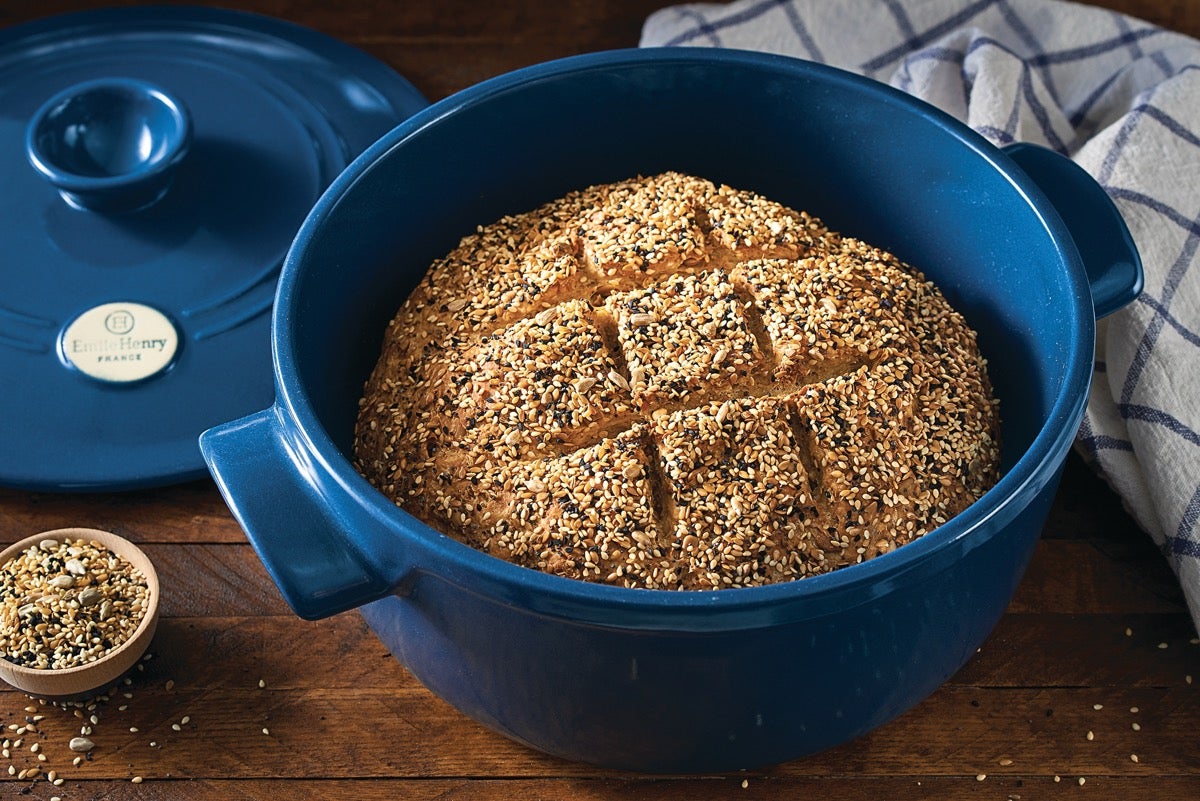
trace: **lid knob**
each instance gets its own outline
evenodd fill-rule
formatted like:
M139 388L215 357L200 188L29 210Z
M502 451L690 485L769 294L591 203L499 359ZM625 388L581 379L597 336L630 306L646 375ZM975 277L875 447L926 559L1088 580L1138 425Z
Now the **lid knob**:
M176 166L185 158L191 141L192 125L188 110L175 96L145 81L123 78L107 78L78 83L53 96L35 113L26 130L26 154L31 164L55 187L66 202L76 208L108 213L131 212L147 207L162 198L170 186Z

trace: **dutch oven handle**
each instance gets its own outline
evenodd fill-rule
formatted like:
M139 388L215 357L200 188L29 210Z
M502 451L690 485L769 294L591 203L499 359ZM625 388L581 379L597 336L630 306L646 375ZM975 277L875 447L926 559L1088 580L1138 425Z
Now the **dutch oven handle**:
M206 430L200 437L200 449L227 504L290 607L302 618L313 620L348 610L386 595L392 584L380 576L346 542L342 533L346 521L339 523L323 498L317 471L302 469L308 460L301 447L291 441L276 407Z
M1118 310L1134 300L1143 288L1144 277L1141 261L1129 230L1115 205L1094 178L1072 160L1050 149L1026 143L1018 143L1004 147L1003 152L1014 161L1045 194L1067 227L1079 252L1089 280L1096 318L1100 318Z

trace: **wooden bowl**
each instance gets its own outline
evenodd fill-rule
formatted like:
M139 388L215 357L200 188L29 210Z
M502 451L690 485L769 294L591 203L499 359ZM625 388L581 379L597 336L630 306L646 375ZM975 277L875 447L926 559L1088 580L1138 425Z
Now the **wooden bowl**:
M5 564L29 547L47 539L82 539L98 543L120 556L141 571L146 580L148 592L148 607L139 625L128 639L101 657L85 664L61 669L34 669L0 658L0 677L12 686L33 696L52 698L75 697L85 695L115 681L141 658L152 640L158 621L160 586L154 566L144 552L131 542L110 532L88 528L63 528L39 533L14 543L0 552L0 565Z

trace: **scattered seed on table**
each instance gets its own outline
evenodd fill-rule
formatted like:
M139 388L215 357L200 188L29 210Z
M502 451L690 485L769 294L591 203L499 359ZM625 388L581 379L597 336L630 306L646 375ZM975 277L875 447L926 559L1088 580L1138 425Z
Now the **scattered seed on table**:
M1139 763L1139 758L1137 754L1131 754L1130 756L1130 760L1135 763Z
M182 727L179 723L175 723L171 725L172 730L177 731L182 731Z
M1078 783L1081 787L1082 786L1086 783L1086 778L1082 776L1078 778Z
M1167 642L1160 642L1157 647L1160 649L1167 649L1169 646Z
M73 751L86 753L92 750L95 746L94 742L84 737L76 737L71 739L68 745L69 749Z
M1087 733L1086 738L1089 742L1094 740L1094 732L1090 730Z
M134 776L131 780L132 783L139 784L143 782L143 777L139 776Z
M1137 731L1141 731L1141 725L1135 722L1131 724L1131 726L1132 730Z

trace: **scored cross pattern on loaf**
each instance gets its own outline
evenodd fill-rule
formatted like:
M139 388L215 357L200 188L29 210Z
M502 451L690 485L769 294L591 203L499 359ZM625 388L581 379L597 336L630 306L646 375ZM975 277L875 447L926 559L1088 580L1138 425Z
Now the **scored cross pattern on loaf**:
M356 430L355 465L383 493L433 527L498 557L560 575L633 587L707 589L774 583L820 573L884 553L936 527L977 499L998 478L998 413L974 335L935 287L891 254L826 229L817 219L755 195L676 172L577 191L535 210L480 228L432 268L389 325L379 361L366 385Z

